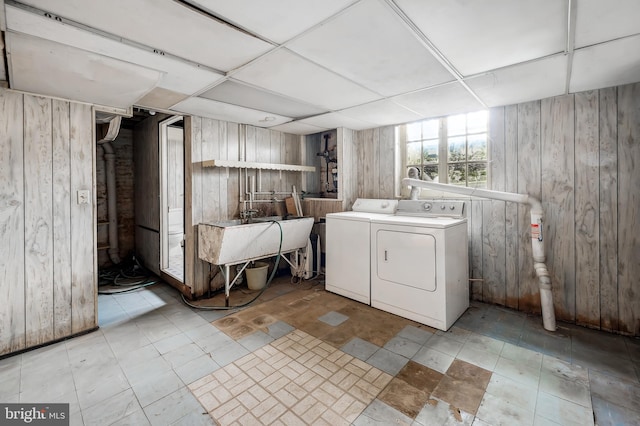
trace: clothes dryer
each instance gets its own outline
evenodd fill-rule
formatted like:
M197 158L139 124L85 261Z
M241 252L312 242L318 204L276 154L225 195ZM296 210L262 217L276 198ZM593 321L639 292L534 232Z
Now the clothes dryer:
M424 201L401 200L395 215L371 219L371 306L444 331L448 330L469 306L467 221L463 216L464 202Z

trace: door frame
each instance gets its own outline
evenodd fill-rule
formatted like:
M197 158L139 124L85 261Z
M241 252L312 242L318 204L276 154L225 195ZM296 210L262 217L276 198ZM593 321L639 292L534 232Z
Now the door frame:
M160 272L184 284L185 280L184 261L183 264L183 273L182 277L177 277L168 270L169 258L169 252L168 248L169 242L169 222L168 217L169 213L168 202L168 185L167 181L168 173L168 154L167 150L168 140L168 128L173 124L180 121L184 121L184 116L177 115L159 122L159 163L160 169L159 178L160 192L159 190L160 216ZM183 242L185 237L185 225L184 218L185 208L183 199ZM184 152L184 123L183 125L183 154ZM184 154L183 156L183 171L184 169ZM184 178L182 183L184 184Z

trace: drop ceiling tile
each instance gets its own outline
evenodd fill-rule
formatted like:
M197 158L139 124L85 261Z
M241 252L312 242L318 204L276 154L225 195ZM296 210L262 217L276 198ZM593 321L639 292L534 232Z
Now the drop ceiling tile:
M358 106L340 111L344 115L360 120L375 123L374 127L410 122L420 119L420 115L404 107L397 104L390 100L381 100L367 104Z
M282 132L301 135L305 135L312 134L324 131L329 130L329 128L318 127L298 121L292 121L284 124L272 127L273 130L281 131Z
M269 53L233 74L234 78L262 88L330 110L335 110L357 105L380 98L380 96L321 67L300 57L286 49L282 48Z
M9 55L11 88L39 94L120 108L128 108L155 87L160 77L159 72L121 61L94 54L61 44L42 39L10 32L6 32L7 50Z
M67 0L63 1L37 0L22 0L21 2L54 14L111 34L226 72L246 63L273 48L271 44L185 6L178 1L166 0L122 0L114 1L92 0Z
M627 84L640 81L640 35L638 35L576 50L574 54L570 86L570 92L576 92Z
M393 99L397 103L419 113L426 118L456 114L480 110L485 108L473 95L458 82L455 82L433 88L427 89L395 97Z
M156 87L136 102L136 105L152 109L168 109L172 106L188 97L188 95L171 91L160 87Z
M180 102L172 107L171 110L182 113L211 118L219 120L253 125L259 127L271 127L291 121L291 118L281 116L267 112L255 110L198 97L191 97Z
M464 80L468 85L488 107L508 105L560 95L565 93L567 65L567 56L561 54L550 57L493 71L486 74Z
M227 80L216 86L210 90L200 95L202 97L254 109L273 112L273 113L294 118L304 117L321 113L326 112L326 110L259 89L247 85L243 83L230 80Z
M288 48L378 93L390 96L451 81L455 79L426 48L392 9L380 0L373 0L366 2L361 2L326 23L303 35L287 45Z
M341 127L347 128L353 130L362 130L371 128L376 126L372 123L353 118L338 112L331 112L299 120L299 122L330 129Z
M534 59L564 51L566 42L567 2L556 0L523 1L503 0L462 1L422 0L396 0L397 4L462 75L466 76Z
M288 40L328 18L351 4L355 0L280 0L276 2L266 2L262 0L186 0L238 26L279 44L283 43Z
M578 0L576 9L575 48L583 47L607 41L640 33L640 3L636 0L617 0L613 3L600 0Z
M8 25L12 31L30 35L64 44L98 54L162 71L163 75L157 86L180 93L192 94L210 85L223 78L223 75L167 56L158 55L146 50L69 25L63 24L17 7L6 5Z

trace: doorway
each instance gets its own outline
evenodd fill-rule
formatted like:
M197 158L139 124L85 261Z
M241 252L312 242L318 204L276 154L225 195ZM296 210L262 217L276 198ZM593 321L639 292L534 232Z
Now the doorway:
M184 224L184 129L182 116L174 116L159 123L160 147L160 232L161 241L160 248L160 270L184 284L184 241L185 237Z

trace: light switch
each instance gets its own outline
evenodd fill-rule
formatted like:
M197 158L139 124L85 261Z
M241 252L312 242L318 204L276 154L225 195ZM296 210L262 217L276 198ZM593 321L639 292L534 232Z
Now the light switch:
M90 191L88 190L78 190L77 193L77 204L89 204L90 202Z

